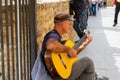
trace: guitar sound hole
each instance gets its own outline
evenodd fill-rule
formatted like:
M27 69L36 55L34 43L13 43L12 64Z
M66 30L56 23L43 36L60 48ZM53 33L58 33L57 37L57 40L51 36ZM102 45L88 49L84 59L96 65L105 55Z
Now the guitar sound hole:
M63 65L64 65L65 69L67 69L67 67L64 62L64 61L59 53L59 56Z

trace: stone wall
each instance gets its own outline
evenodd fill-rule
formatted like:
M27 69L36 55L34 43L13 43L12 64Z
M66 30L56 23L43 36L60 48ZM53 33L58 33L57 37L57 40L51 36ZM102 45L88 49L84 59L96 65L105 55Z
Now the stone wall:
M63 11L67 13L69 13L69 2L67 1L59 1L61 2L57 2L43 3L37 3L36 8L36 16L37 30L37 34L36 32L37 36L37 46L38 44L37 48L38 46L38 51L40 51L42 42L44 37L47 32L54 28L54 15L58 12ZM72 39L75 33L75 32L73 29L70 31L71 32L63 36L63 39Z

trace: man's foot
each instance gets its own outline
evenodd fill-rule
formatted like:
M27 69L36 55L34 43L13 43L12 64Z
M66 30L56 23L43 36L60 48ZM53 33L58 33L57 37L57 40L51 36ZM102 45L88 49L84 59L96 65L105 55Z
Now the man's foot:
M109 80L109 78L105 76L102 76L102 77L95 79L98 80Z
M114 27L118 24L116 23L114 23L113 26Z
M97 75L97 79L95 80L109 80L109 78L105 76L98 74Z

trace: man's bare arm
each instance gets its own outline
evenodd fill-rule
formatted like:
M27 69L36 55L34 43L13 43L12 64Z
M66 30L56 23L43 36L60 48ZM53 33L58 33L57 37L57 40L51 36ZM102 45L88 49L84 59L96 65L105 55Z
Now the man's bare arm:
M69 47L62 44L56 40L54 39L49 39L46 44L47 51L48 50L49 50L53 52L60 53L67 53L72 57L78 56L77 55L77 51Z

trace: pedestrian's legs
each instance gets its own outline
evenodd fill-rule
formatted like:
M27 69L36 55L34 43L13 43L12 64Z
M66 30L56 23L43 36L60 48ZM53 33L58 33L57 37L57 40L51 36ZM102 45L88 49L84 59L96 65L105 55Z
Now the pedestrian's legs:
M106 7L106 2L104 2L104 7Z
M75 20L76 19L74 22L73 27L78 35L80 39L81 38L82 38L84 34L81 29L80 26L79 21L78 23L78 18L76 16Z
M95 14L94 5L93 3L91 7L93 14L94 15Z
M118 15L120 7L120 6L118 6L116 5L115 11L114 22L115 23L117 24Z
M93 4L93 14L96 15L96 4Z
M97 11L96 10L96 5L98 4L95 4L94 7L95 15Z
M88 13L86 9L79 15L79 19L80 27L82 30L83 33L86 28L87 30L87 27L88 23L87 25L88 15L87 17Z
M72 71L70 77L66 80L95 80L95 73L93 61L89 58L87 57L85 57L78 60L78 61L73 64L73 66Z
M91 9L93 13L93 4L91 4Z
M75 15L74 19L75 17L75 20L73 26L79 37L82 38L84 34L84 29L88 28L87 27L88 13L87 9L86 9L84 10L83 10L81 14L77 15Z
M88 7L89 11L89 15L92 15L93 13L91 9L91 4L89 3Z

